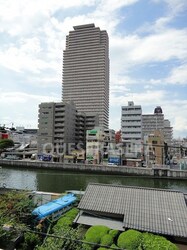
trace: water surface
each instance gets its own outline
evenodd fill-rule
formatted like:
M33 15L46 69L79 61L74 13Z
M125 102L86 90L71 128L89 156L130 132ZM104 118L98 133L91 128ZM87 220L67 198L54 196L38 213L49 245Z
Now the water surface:
M158 188L165 189L178 190L187 193L187 180L160 179L147 177L138 177L114 175L93 174L89 173L72 172L59 170L50 170L32 169L32 170L16 168L2 167L0 170L0 187L20 189L35 190L53 192L63 192L67 190L85 190L86 186L90 183L101 183L121 185L136 186Z

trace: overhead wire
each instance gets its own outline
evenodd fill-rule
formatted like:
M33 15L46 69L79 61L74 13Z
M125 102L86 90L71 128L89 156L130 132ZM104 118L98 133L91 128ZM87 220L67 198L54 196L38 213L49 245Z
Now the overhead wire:
M93 246L101 247L109 249L120 250L125 250L124 248L116 247L115 245L115 247L99 244L95 243L82 240L75 239L69 238L71 237L61 236L54 234L45 233L29 229L24 229L25 232L29 232L34 233L39 235L44 236L55 238L68 240L73 242L82 243L80 244L85 244Z

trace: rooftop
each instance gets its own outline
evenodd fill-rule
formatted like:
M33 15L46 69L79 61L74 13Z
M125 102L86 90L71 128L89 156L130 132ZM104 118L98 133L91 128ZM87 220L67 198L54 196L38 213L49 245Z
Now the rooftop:
M73 26L74 30L82 29L89 28L94 28L95 26L95 24L93 23L89 24L87 24L81 25Z
M109 218L113 219L117 217L117 221L121 221L124 229L129 228L166 235L183 237L187 237L187 208L185 196L182 192L169 190L126 186L102 184L93 183L88 185L86 190L79 204L78 208L84 213L100 218Z

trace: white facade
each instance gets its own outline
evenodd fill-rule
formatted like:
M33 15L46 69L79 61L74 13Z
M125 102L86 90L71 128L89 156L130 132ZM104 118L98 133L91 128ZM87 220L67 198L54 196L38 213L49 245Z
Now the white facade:
M141 140L142 136L142 110L141 105L134 105L134 102L130 101L132 102L128 102L128 106L122 106L121 115L121 128L122 142L130 141L134 140L133 141Z
M130 101L127 106L122 106L121 119L121 132L122 142L125 143L125 157L128 158L139 158L141 157L142 149L142 110L141 105L134 105L134 102Z

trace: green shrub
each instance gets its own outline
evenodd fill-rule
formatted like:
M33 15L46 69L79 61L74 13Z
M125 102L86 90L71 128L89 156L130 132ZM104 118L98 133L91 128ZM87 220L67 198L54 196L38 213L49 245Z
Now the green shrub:
M105 246L109 246L113 244L113 239L111 235L108 234L104 235L101 239L100 244Z
M54 231L58 229L66 227L70 227L72 224L72 220L70 218L66 217L62 217L53 228Z
M144 250L174 250L178 250L178 247L174 244L169 241L165 238L161 236L150 234L152 233L143 233L142 236L142 243L141 245Z
M46 239L41 247L42 248L36 248L34 249L41 250L50 250L54 249L55 250L59 249L78 250L82 250L82 243L77 241L82 239L81 234L80 236L78 228L74 229L70 227L66 227L64 228L60 228L58 231L56 228L55 235L64 236L68 238L57 238L49 237ZM88 248L87 248L86 250L92 250Z
M72 209L67 212L66 212L64 216L68 217L74 220L77 215L79 211L77 208L72 208Z
M139 232L135 230L128 230L128 231L121 233L118 238L117 243L118 247L123 248L129 250L134 250L138 249L139 245L141 244L142 234Z
M109 231L109 235L111 235L113 239L119 234L119 231L114 229L112 229Z
M98 244L101 242L101 238L108 233L110 229L108 227L101 225L95 225L97 226L93 226L88 229L85 235L85 241L93 243ZM89 250L95 248L92 246L87 244L83 244L83 246L82 246L84 250Z
M14 144L13 140L9 139L1 139L0 142L0 149L3 149L14 146Z
M83 243L82 246L82 250L92 250L93 248L94 247L85 243Z
M64 228L71 227L72 223L79 211L77 208L73 208L67 212L58 220L57 224L53 227L53 231L55 232L60 230Z
M32 219L30 215L34 207L34 204L32 200L28 197L28 193L20 191L12 191L0 195L0 248L4 248L9 245L11 240L15 239L16 235L20 235L21 234L21 230L25 228L27 224L31 225L32 223ZM7 231L3 229L3 224L8 224L14 227L14 230Z
M34 233L30 232L26 232L25 234L24 232L24 244L23 242L22 247L21 249L25 250L34 249L35 246L41 244L41 240L40 236Z
M110 229L108 227L101 225L95 225L97 226L93 226L88 229L85 235L85 240L89 242L98 243L96 244L100 243L102 237L106 234L107 234Z
M114 244L111 245L111 247L115 248L113 249L118 249L118 247Z

